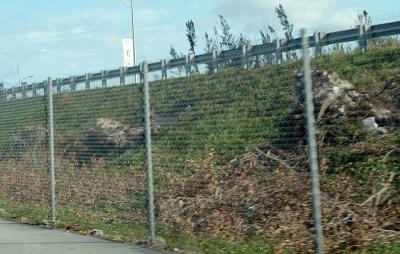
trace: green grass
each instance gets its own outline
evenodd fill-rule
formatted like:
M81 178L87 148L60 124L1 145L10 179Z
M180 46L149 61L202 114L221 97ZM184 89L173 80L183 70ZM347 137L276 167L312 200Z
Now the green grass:
M200 251L206 254L270 254L275 253L273 246L267 239L256 237L245 239L238 241L230 241L216 240L198 237L193 237L183 234L176 235L165 232L159 229L160 235L165 239L166 245L162 247L171 250L175 248L190 251ZM60 207L58 210L58 217L59 221L57 225L58 228L63 228L67 226L75 226L81 230L81 233L86 233L91 229L102 229L106 238L112 240L129 242L133 243L147 238L147 228L143 225L135 225L130 223L112 222L105 222L98 219L94 219L90 214L91 219L85 219L85 212L81 211L82 215L77 215L76 210L69 207ZM43 222L48 220L50 216L49 208L38 206L15 204L8 202L0 201L0 209L5 209L6 213L0 215L4 218L27 221L36 225L43 225ZM347 253L372 254L395 254L400 253L400 241L395 243L386 245L376 243L365 247L355 252L349 252ZM289 249L286 253L292 253Z
M137 225L130 223L124 223L113 221L106 222L100 219L101 212L96 216L92 216L98 212L86 210L78 211L74 208L66 206L67 207L58 207L58 212L57 216L58 220L56 228L64 228L68 226L73 226L81 231L82 234L86 234L92 229L102 229L107 239L134 243L147 239L147 229L145 225ZM172 235L167 233L163 234L160 228L157 233L166 241L166 245L161 247L168 249L178 248L186 250L199 251L203 253L240 254L268 254L272 253L272 249L266 239L254 238L235 242L192 237L183 234L179 235ZM0 209L4 209L6 212L0 215L4 218L26 222L36 225L42 225L50 218L50 209L40 206L17 204L13 204L9 202L0 201Z
M363 249L357 252L357 253L362 254L396 254L400 253L400 241L394 242L396 243L386 245L378 244L374 244Z

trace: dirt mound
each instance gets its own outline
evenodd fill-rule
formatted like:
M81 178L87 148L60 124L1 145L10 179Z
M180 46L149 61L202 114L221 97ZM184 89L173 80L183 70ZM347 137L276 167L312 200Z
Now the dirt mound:
M77 158L81 161L85 161L89 160L93 157L103 157L112 152L117 152L121 153L129 149L134 149L143 144L144 128L127 125L115 120L104 118L98 118L91 128L84 132L81 136L74 144L80 149L73 149L79 152Z

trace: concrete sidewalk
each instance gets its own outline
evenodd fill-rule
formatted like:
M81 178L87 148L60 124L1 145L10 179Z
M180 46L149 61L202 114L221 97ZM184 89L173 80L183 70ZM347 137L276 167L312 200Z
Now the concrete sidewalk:
M108 241L98 238L65 232L65 231L49 229L17 223L0 219L0 254L45 254L49 253L66 254L160 254L163 252L143 248L138 246Z

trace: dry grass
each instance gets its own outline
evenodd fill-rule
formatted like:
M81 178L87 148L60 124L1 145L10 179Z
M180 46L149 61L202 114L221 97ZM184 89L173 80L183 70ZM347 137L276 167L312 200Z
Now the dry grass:
M298 252L313 252L314 244L310 186L310 177L306 170L299 168L293 168L281 163L274 167L260 155L250 153L223 166L218 166L214 153L210 153L207 159L201 163L188 160L186 174L170 172L157 173L162 182L157 185L156 198L156 207L159 227L178 233L184 232L192 236L216 239L237 240L257 235L271 240L279 250L289 249ZM336 175L333 181L326 176L322 176L323 209L326 243L331 252L350 250L378 241L382 243L389 242L395 239L390 237L390 229L399 227L400 217L400 198L395 196L376 207L374 201L361 205L374 191L375 185L367 182L363 184L346 175ZM104 162L100 160L94 160L88 165L78 165L73 157L61 159L57 157L57 184L59 205L69 205L78 210L93 211L93 215L108 221L120 221L145 224L146 220L146 208L131 206L135 198L134 193L143 193L145 186L145 174L143 168L129 167L124 172L107 169ZM13 160L5 161L0 164L0 181L3 183L0 188L0 194L3 199L17 203L48 206L50 201L49 180L45 162L41 171L28 168L31 158L23 156L19 161Z

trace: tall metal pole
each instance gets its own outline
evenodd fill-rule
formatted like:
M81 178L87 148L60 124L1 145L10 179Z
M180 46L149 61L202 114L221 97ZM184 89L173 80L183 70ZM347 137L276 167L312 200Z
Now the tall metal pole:
M308 148L309 166L312 178L312 197L313 209L314 225L316 237L316 253L323 254L324 251L323 234L322 217L320 191L319 174L318 155L316 137L315 124L314 107L313 100L311 68L309 50L309 43L308 38L306 35L306 29L301 30L303 49L304 78L305 104L305 113L307 131L308 133L307 138Z
M48 124L49 132L48 130L49 136L49 166L51 177L51 221L53 225L56 223L56 186L55 173L55 169L54 162L55 164L54 155L54 136L53 113L53 100L52 83L52 79L48 77L48 83L47 81L48 87Z
M148 212L149 234L149 241L151 245L155 238L155 226L154 203L153 178L152 148L151 145L151 133L150 110L150 100L149 91L148 68L148 64L145 62L143 62L143 88L144 96L145 130L146 151L147 173L147 186Z
M136 57L135 40L136 36L135 35L135 30L134 13L134 7L133 0L130 1L131 7L131 14L132 30L132 34L133 52L133 65L136 66ZM136 83L136 73L134 76L134 83Z
M19 85L21 88L22 84L20 74L20 66L18 62L17 64L17 68L18 78Z

